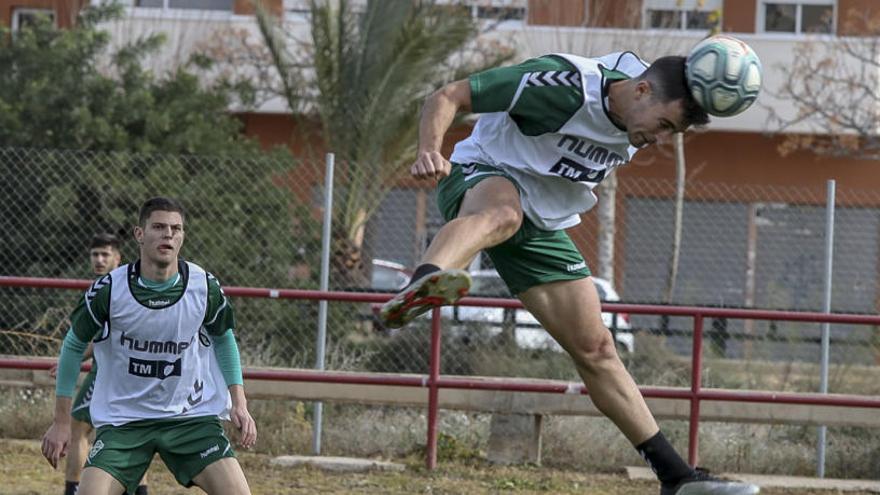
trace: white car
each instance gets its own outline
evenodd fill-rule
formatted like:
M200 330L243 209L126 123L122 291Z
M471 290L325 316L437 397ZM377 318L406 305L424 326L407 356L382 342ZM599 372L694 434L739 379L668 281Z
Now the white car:
M508 318L511 310L503 308L464 306L446 306L441 309L441 317L452 320L457 324L465 324L469 323L480 324L492 335L500 334L504 327L506 313ZM526 349L546 349L563 353L562 348L543 328L531 313L523 309L516 309L514 313L512 322L517 346ZM493 269L471 271L473 283L468 296L498 297L511 298L510 293L497 271ZM602 312L601 316L604 324L614 333L619 353L634 353L634 338L627 314ZM600 300L607 302L615 302L621 299L608 281L594 276L592 279L597 289Z
M402 289L409 281L411 274L403 264L392 261L380 259L372 259L371 282L371 289L383 292L396 292Z

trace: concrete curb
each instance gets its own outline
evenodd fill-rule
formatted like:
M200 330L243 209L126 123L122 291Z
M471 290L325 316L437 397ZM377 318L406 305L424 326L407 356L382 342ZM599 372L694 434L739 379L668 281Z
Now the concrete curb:
M729 473L711 473L723 478L751 483L764 488L796 488L822 490L835 490L843 492L850 491L859 491L873 493L880 493L880 481L872 480L852 480L788 476ZM627 466L626 470L627 478L635 480L655 480L656 477L648 467L635 467Z
M398 472L404 471L405 467L403 464L367 459L325 456L281 456L273 458L270 462L272 465L284 467L295 467L305 465L328 471L339 472L391 471Z

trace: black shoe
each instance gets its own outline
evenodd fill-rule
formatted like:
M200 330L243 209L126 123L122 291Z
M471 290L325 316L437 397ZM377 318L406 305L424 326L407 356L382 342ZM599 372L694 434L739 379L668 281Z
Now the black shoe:
M705 470L698 468L689 476L683 479L677 484L673 486L662 485L660 495L755 495L760 492L760 488L755 485L747 483L719 479L710 475Z

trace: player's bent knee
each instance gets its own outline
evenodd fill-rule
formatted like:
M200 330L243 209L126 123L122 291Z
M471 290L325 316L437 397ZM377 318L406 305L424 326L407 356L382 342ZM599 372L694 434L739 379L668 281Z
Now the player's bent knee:
M577 340L572 347L571 352L572 356L579 365L589 370L591 369L604 367L611 363L619 361L617 351L609 331L609 335L597 338L586 338Z
M515 234L520 227L522 222L522 213L515 208L509 207L499 207L491 210L485 213L492 224L492 230L505 237L509 237Z

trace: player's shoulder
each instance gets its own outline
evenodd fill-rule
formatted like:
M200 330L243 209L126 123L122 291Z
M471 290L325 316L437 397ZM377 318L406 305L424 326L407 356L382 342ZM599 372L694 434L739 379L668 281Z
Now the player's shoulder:
M650 64L641 58L635 53L631 51L621 51L619 52L614 52L592 59L608 70L621 72L631 77L635 77L643 72L648 68Z
M222 285L219 279L212 272L202 269L199 267L202 271L206 279L209 290L214 291L218 291L222 293Z
M114 281L118 282L126 279L129 265L125 264L118 267L105 274L100 276L93 280L86 292L86 300L92 300L99 296L111 292Z

